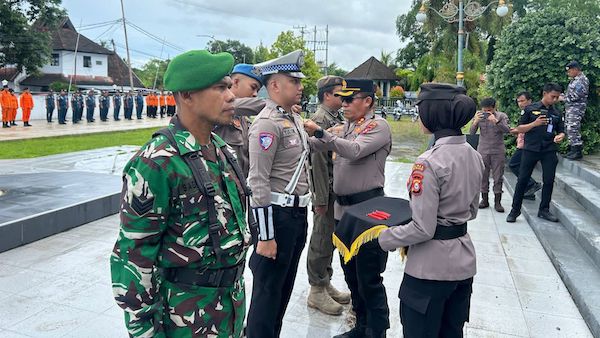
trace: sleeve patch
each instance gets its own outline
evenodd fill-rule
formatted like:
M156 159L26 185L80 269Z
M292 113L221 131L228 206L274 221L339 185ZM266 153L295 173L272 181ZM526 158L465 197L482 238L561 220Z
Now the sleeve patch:
M154 197L143 199L138 196L134 195L132 199L131 206L132 210L139 216L143 216L153 209Z
M411 197L420 195L421 194L423 190L422 181L424 177L422 174L413 172L410 179L410 185L409 192L411 195Z
M259 134L259 139L258 137L259 143L260 145L263 150L266 151L272 146L275 136L271 133L265 132L263 132Z
M414 175L415 170L416 171L418 171L423 172L425 169L425 165L422 163L415 163L413 166L412 170Z

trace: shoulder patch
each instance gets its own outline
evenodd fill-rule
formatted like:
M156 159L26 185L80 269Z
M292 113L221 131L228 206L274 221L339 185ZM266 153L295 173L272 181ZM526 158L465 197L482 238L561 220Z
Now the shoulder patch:
M273 143L275 136L271 133L265 132L261 132L258 139L260 144L261 148L265 151L269 149Z
M367 125L361 133L361 134L365 134L369 132L377 126L377 122L373 121Z
M413 172L415 171L419 171L423 172L425 169L425 164L421 163L415 163L412 168Z
M424 178L424 176L421 172L417 171L413 171L413 172L410 177L408 184L408 188L410 196L417 196L421 194L423 190L422 182Z
M153 209L154 197L147 198L143 198L134 194L132 197L131 206L132 210L139 216L143 216Z

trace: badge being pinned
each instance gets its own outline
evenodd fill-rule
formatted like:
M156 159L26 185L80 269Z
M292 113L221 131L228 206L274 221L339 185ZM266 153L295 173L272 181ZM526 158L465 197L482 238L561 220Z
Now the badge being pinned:
M264 132L263 132L259 134L259 143L261 147L264 151L268 150L271 146L273 144L274 136L272 133Z

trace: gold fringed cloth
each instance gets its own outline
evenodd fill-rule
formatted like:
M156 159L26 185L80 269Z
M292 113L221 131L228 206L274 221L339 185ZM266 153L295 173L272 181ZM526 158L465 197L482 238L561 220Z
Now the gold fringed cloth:
M341 219L336 226L332 237L333 243L340 253L345 264L358 254L360 247L364 244L374 239L378 238L381 232L389 227L403 225L409 223L412 219L410 206L408 200L381 196L373 198L355 205L346 210ZM390 216L386 219L379 217L375 218L369 215L377 216L382 214Z

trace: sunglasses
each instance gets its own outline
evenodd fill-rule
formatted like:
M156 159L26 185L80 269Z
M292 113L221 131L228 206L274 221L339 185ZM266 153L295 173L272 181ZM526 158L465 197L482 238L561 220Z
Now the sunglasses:
M363 99L368 97L370 96L347 96L349 97L340 96L342 102L345 103L350 104L356 99Z

